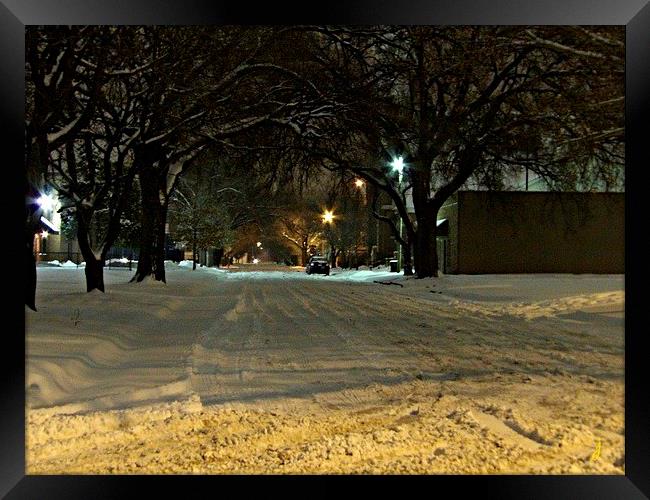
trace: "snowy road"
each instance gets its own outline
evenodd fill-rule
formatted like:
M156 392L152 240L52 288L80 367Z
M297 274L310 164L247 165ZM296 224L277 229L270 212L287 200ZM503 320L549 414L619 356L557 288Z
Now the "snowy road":
M38 313L27 311L27 405L51 415L134 408L183 400L200 408L288 408L297 400L327 411L364 411L377 407L376 394L382 391L394 391L388 401L407 400L425 385L436 393L447 386L471 396L473 417L482 426L498 434L526 436L520 424L504 427L509 409L496 410L488 401L506 387L524 387L530 398L528 413L548 395L548 387L557 386L558 398L583 386L594 390L594 398L614 388L622 394L624 342L623 315L623 276L446 276L437 280L406 280L391 273L351 272L326 277L288 271L246 272L191 271L173 266L168 270L168 285L151 282L130 284L127 270L106 271L107 293L83 293L83 270L39 268ZM615 399L599 421L601 426L609 412L619 412L612 424L615 436L622 421L622 401ZM382 285L374 282L400 280L404 287ZM620 459L620 452L612 452L612 462ZM547 442L540 438L531 445Z
M621 365L610 363L607 356L622 356L623 336L622 302L617 309L607 302L605 312L584 312L598 302L584 298L580 312L568 302L552 317L538 317L534 322L505 312L503 299L495 310L496 286L488 303L457 302L460 291L475 298L476 290L487 290L472 284L437 285L441 290L411 281L406 288L286 272L218 274L171 269L167 285L123 283L127 270L107 271L107 294L74 291L71 276L79 280L83 273L77 270L48 269L41 273L40 312L28 315L28 387L32 406L73 405L65 409L104 409L198 394L204 405L290 396L303 397L374 384L390 384L414 378L440 380L462 377L479 377L516 368L530 374L562 369L607 379L622 376ZM573 285L591 291L598 276ZM561 296L561 290L550 288L541 304L553 304L548 295ZM577 345L584 354L578 363L570 353ZM510 293L526 294L526 289L510 286ZM616 297L621 291L612 290L600 295ZM534 305L522 306L518 310L535 309Z

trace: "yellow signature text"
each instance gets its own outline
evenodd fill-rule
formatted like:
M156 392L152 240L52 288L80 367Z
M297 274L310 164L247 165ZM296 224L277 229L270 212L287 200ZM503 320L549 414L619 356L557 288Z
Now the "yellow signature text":
M596 448L594 452L592 453L591 458L591 462L595 461L599 459L601 455L602 441L597 439L596 444Z

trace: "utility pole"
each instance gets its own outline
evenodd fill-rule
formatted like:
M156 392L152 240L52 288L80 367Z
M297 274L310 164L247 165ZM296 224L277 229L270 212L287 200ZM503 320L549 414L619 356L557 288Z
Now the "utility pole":
M402 182L404 163L401 156L393 161L392 165L394 169L398 171L398 188L401 195L402 189ZM398 273L402 268L402 254L403 250L401 241L398 241ZM399 219L400 224L399 227L399 234L400 240L403 239L403 220L400 214Z
M528 183L529 178L528 173L528 168L526 165L525 170L525 190L528 191L529 185L529 181Z

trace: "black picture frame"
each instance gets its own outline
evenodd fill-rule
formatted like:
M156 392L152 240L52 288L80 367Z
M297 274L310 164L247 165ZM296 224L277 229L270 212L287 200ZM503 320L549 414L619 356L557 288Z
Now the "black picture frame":
M642 256L647 255L647 245L639 234L642 227L642 172L650 163L644 124L650 112L650 6L646 0L549 0L524 2L513 0L461 0L427 1L364 0L348 5L325 2L309 7L308 1L298 5L269 2L261 4L200 0L0 0L0 84L3 90L0 102L4 147L0 156L6 186L1 201L8 235L3 260L12 273L5 281L3 354L2 401L0 411L0 495L11 498L113 498L134 491L135 481L149 489L151 483L168 492L177 485L186 492L182 497L194 495L197 485L216 479L238 489L238 496L259 485L245 477L172 476L25 476L25 324L22 269L24 157L22 153L24 126L24 25L53 24L300 24L312 23L347 24L524 24L546 25L595 24L626 25L626 267L625 440L626 476L475 476L361 477L353 479L357 486L381 489L398 482L432 495L452 488L455 497L471 490L484 497L542 499L609 499L650 498L650 418L648 393L643 386L644 352L640 345L645 331L640 328L641 298L645 287ZM297 477L266 477L270 487L286 489ZM338 486L348 486L348 478L342 478ZM322 482L322 476L308 478Z

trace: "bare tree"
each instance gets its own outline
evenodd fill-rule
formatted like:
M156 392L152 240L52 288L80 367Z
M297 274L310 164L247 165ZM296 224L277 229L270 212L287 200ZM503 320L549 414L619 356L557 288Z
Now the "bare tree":
M25 211L25 263L27 280L25 304L35 311L36 270L33 252L33 241L35 233L39 231L39 222L42 212L37 201L44 190L46 173L50 159L50 152L73 140L88 123L94 113L96 100L103 81L103 73L101 69L106 53L105 39L97 36L105 32L104 28L83 26L37 27L31 26L26 29L26 110L25 133L26 202ZM82 65L82 60L95 61L97 70L90 70Z
M145 54L154 54L150 72L143 72L139 125L139 141L135 148L143 199L142 236L140 259L134 280L139 281L149 274L160 280L165 281L162 251L164 228L170 196L177 180L206 147L226 147L237 137L270 124L291 129L308 129L308 122L315 116L335 112L328 106L313 103L311 95L316 93L316 89L289 66L291 61L284 36L289 36L290 30L281 27L253 28L240 27L206 28L167 28L155 27L143 31Z
M322 224L320 218L320 212L317 208L303 202L302 206L298 206L280 216L278 230L284 239L300 251L302 266L306 265L309 255L310 248L317 246L320 242L322 231Z
M196 265L199 249L207 250L212 247L224 248L233 242L233 233L231 228L233 222L226 208L220 199L220 190L214 189L212 183L206 181L201 174L201 171L195 170L193 175L187 175L181 179L172 196L170 208L170 231L175 240L189 243L192 249L193 257L193 269L196 269Z
M623 95L623 30L617 27L577 28L500 27L393 27L317 28L325 36L320 59L335 85L331 91L338 95L344 87L355 99L356 113L340 117L339 130L348 131L344 138L333 132L318 150L331 169L352 171L386 192L394 202L406 228L406 245L413 244L414 263L419 278L438 275L436 251L436 222L438 210L453 193L467 184L492 186L528 167L557 188L576 188L576 183L599 177L609 184L616 182L622 169ZM405 159L404 179L399 183L389 164L399 154ZM405 205L406 191L412 195L416 221L410 222Z

